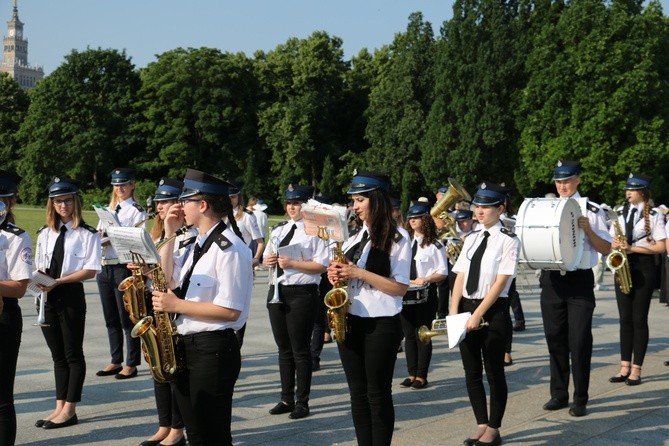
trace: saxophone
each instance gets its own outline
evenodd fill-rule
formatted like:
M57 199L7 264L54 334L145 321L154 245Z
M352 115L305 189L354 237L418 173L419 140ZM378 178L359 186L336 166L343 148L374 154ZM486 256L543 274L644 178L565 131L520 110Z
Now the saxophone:
M327 312L328 324L337 342L341 343L345 341L348 328L348 314L350 306L350 302L346 288L346 281L339 281L334 284L332 289L325 294L324 299L324 303L328 309ZM333 249L332 262L347 264L347 260L342 249L342 242L336 241ZM328 240L327 232L325 228L319 228L319 239Z
M616 282L620 285L621 291L625 294L629 294L632 286L631 272L626 252L622 249L613 249L606 259L606 265L614 273ZM619 220L616 218L613 222L615 233L615 239L619 241L619 242L625 239Z
M128 312L130 320L135 324L148 315L147 299L150 299L148 290L144 280L141 268L132 269L132 275L124 279L118 286L119 291L123 291L123 299L124 309ZM132 252L132 257L133 263L144 265L143 259L138 255Z

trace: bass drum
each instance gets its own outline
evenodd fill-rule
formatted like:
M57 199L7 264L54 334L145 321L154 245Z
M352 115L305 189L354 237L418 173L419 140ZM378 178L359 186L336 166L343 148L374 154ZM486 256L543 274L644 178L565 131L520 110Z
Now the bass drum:
M528 265L531 269L539 269L573 271L578 268L584 250L584 232L578 226L577 220L582 214L580 205L575 199L549 198L529 198L524 200L518 212L515 228L515 232L519 238L521 245L519 263Z

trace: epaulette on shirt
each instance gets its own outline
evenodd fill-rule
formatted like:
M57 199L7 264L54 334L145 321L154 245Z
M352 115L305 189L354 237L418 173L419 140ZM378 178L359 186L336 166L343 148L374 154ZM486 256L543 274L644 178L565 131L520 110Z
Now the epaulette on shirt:
M197 237L196 236L192 236L192 237L185 239L181 240L179 243L179 249L181 249L195 242Z
M623 211L622 208L618 210L617 209L616 213L618 216L622 216L623 215Z
M226 237L221 233L219 234L215 234L213 235L214 239L213 238L213 244L217 245L222 251L227 249L232 246L232 242Z
M394 236L393 235L393 240L395 243L399 243L402 239L403 237L401 233L397 230L396 229Z
M444 246L440 241L436 240L434 243L434 246L438 249L440 249L444 247Z
M250 210L245 208L244 211L246 213L250 215L253 215L253 212Z
M588 211L589 210L591 212L596 213L600 211L600 207L597 205L589 201L588 202L586 206Z
M271 225L270 232L274 230L275 229L287 224L288 222L288 220L287 220L280 222L272 226Z
M145 212L145 211L138 203L134 202L132 205L140 212Z
M2 228L2 230L3 230L18 236L19 235L23 234L25 231L11 224L9 224Z
M657 210L655 209L651 209L649 213L649 214L654 216L655 215L657 214Z
M45 224L46 225L44 225L37 230L36 233L38 233L38 234L43 230L49 226Z
M503 228L500 229L500 232L510 237L516 237L516 234L513 232L503 227Z
M97 229L85 223L80 226L92 233L97 233Z

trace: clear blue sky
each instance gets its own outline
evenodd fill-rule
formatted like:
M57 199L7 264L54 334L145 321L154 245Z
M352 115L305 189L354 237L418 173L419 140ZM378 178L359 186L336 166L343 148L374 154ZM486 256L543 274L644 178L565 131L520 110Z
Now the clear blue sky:
M419 10L432 25L437 37L442 23L451 18L453 0L177 0L18 0L19 18L25 24L24 35L29 41L29 63L42 66L47 74L59 66L72 49L82 50L99 47L126 50L136 67L144 67L155 59L155 55L179 47L212 47L231 52L241 51L250 56L258 49L268 51L292 37L305 38L315 31L321 30L342 39L346 60L356 55L360 49L367 48L371 51L392 42L395 33L405 31L410 13ZM6 21L11 18L12 0L0 0L0 35L6 36ZM661 0L666 15L669 0Z
M395 33L405 31L411 11L422 11L426 20L431 22L437 36L442 22L452 16L452 0L203 0L18 0L19 19L24 23L24 36L29 40L29 64L43 67L46 73L50 73L61 64L72 49L84 50L88 47L123 49L137 67L144 67L155 59L155 55L179 47L212 47L231 52L241 51L250 56L258 49L268 51L292 37L305 38L315 31L321 30L342 39L346 59L356 55L361 48L375 49L392 42ZM6 21L11 18L12 0L0 0L0 35L6 36Z

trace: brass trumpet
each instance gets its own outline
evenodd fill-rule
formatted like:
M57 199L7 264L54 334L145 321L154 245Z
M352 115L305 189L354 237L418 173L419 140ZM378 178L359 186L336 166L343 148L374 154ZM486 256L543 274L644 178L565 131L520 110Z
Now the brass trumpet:
M437 319L433 320L431 325L431 329L424 325L419 328L418 333L418 337L421 342L425 345L429 344L434 336L447 335L447 322L446 317L442 319ZM480 322L476 330L478 330L489 325L489 324L482 316Z

